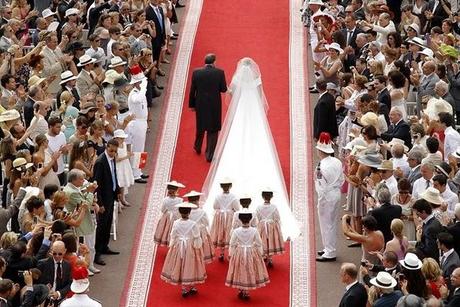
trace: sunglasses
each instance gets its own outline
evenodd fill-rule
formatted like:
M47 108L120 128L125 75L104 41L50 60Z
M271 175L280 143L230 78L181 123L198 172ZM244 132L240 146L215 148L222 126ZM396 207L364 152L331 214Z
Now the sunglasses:
M58 256L56 255L61 256L63 255L63 253L59 253L53 252L52 255L54 256Z

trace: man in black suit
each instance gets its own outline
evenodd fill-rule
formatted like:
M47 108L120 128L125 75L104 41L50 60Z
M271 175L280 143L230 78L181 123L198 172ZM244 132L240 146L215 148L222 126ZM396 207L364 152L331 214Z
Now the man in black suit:
M213 53L205 56L205 67L194 70L192 77L189 100L189 106L196 114L196 136L194 144L194 149L197 154L200 154L205 131L207 133L206 156L206 161L211 162L213 157L218 137L218 133L221 129L222 106L221 97L221 93L227 92L227 86L224 71L215 66L216 57Z
M389 190L386 186L378 188L376 195L378 200L381 205L369 212L377 221L378 225L378 230L382 231L384 236L385 242L392 240L393 236L391 229L391 223L393 219L401 217L402 210L401 206L393 205L391 203L391 194Z
M372 264L366 260L366 266L361 266L360 270L363 281L368 287L372 286L370 282L371 277L368 272L373 272L374 277L378 272L384 271L392 275L396 279L399 272L400 273L402 269L398 261L398 257L395 252L391 251L386 251L383 255L382 264Z
M145 9L146 16L146 20L153 22L155 27L156 35L152 40L152 51L153 61L156 61L158 66L161 50L164 45L166 41L165 24L163 12L159 4L159 0L150 0L150 5ZM157 74L164 76L165 74L160 69Z
M51 247L52 255L48 258L39 261L37 267L41 272L39 280L40 284L48 285L50 289L50 293L49 296L56 301L62 301L70 290L70 286L72 282L71 269L70 263L63 259L66 252L65 244L61 241L55 241Z
M458 267L460 267L460 260L459 256L453 247L454 245L454 238L450 233L446 232L442 232L438 234L438 245L439 249L442 253L440 260L440 265L442 272L443 277L446 282L446 284L450 291L453 292L454 288L451 287L450 281L450 277L453 271Z
M110 240L110 233L113 217L114 203L119 197L120 190L117 179L115 158L117 153L118 143L116 140L112 139L108 141L106 149L96 160L94 167L93 181L97 183L98 186L96 190L97 196L97 201L100 208L97 218L96 239L95 247L96 253L94 263L101 265L105 265L105 262L101 258L101 254L116 255L120 253L110 249L108 245Z
M437 242L437 238L438 234L443 230L442 226L432 212L432 208L429 202L424 199L419 199L414 203L413 208L417 216L421 218L423 222L421 239L416 244L417 254L425 258L430 257L437 260L439 259L439 252Z
M387 78L383 75L378 75L376 76L375 76L373 84L375 89L377 92L377 99L380 105L381 104L385 104L388 108L389 111L391 108L391 97L389 92L386 86L387 82Z
M451 225L447 227L447 231L453 236L454 240L454 248L458 255L460 255L460 204L455 205L455 216L456 220L455 224Z
M460 268L456 268L453 272L450 277L451 284L453 289L455 289L451 298L444 306L449 307L456 307L460 306Z
M441 0L430 0L428 4L427 10L424 13L427 20L425 28L425 30L428 30L436 26L441 27L442 23L445 19L449 18L449 15L444 7L444 4L449 9L450 9L450 5L449 1Z
M314 138L318 139L321 132L328 132L332 138L338 137L338 129L336 117L335 99L334 96L327 92L327 82L321 79L316 82L316 88L318 89L319 93L318 101L314 109L313 130L314 128Z
M358 49L356 41L357 35L363 31L356 26L356 16L353 14L347 14L344 20L345 24L345 28L341 29L340 31L342 35L346 41L346 46L344 49L345 54L344 63L344 72L351 72L350 68L354 66L357 58L356 54Z
M392 107L389 114L390 122L391 123L387 131L381 134L381 138L385 141L390 142L394 138L398 138L404 140L404 144L410 148L412 147L411 140L410 127L408 123L403 120L403 115L400 109Z
M340 270L341 280L346 286L346 291L343 295L338 307L365 307L367 303L368 295L366 289L362 284L357 281L358 271L355 264L349 263L343 263Z

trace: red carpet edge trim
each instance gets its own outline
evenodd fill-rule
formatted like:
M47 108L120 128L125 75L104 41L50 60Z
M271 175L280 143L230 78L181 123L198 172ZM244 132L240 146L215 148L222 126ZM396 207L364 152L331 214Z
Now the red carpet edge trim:
M151 277L153 270L156 251L156 246L153 242L154 229L159 218L161 200L166 193L162 183L169 180L177 138L182 106L184 99L187 75L203 0L194 0L188 5L179 31L180 35L175 48L172 67L166 89L166 95L160 117L159 133L152 152L152 163L149 184L145 191L139 219L123 291L120 300L120 307L127 306L139 307L146 305ZM150 254L149 261L145 261L140 254L142 249ZM165 140L170 142L170 151L163 151ZM177 112L170 112L174 108ZM160 176L164 180L157 180ZM178 70L183 74L177 74ZM156 185L157 181L161 183Z
M290 39L289 44L290 86L290 123L291 145L291 207L301 227L302 235L291 244L290 307L316 307L316 284L315 249L315 236L313 192L312 169L313 159L311 147L311 137L312 133L310 122L311 117L309 96L306 92L306 84L309 84L307 71L308 65L306 32L299 15L301 2L294 0L290 0Z

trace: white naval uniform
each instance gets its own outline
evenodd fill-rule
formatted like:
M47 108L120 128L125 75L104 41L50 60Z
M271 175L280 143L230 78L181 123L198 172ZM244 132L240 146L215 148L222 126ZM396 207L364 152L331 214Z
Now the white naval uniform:
M62 307L102 307L102 304L92 299L86 294L74 294L72 297L65 300L58 306Z
M322 14L322 12L320 8L317 12L316 12L310 17L311 21L309 29L310 43L311 44L312 56L313 60L317 62L320 62L324 56L324 53L320 53L314 52L314 50L318 44L319 42L317 33L315 29L315 23L312 19L317 15Z
M342 168L342 164L340 160L334 157L327 157L322 159L316 170L315 179L315 186L318 197L318 202L317 206L322 240L324 251L323 257L328 258L332 258L336 257L337 230L339 213L339 204L341 197L341 187L344 181L344 177Z
M128 97L128 103L129 113L135 115L135 119L130 122L127 127L127 132L130 138L133 152L144 152L146 136L148 125L147 121L148 113L147 102L145 94L147 94L143 86L141 89L133 88L130 93ZM139 179L142 173L140 169L136 166L132 165L133 175L135 179Z

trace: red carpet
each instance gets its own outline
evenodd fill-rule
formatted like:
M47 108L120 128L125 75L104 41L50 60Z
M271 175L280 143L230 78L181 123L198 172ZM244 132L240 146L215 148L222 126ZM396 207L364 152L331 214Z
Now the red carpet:
M213 51L217 56L217 66L225 70L228 84L239 60L246 56L253 58L260 66L265 91L270 108L268 116L287 186L289 192L290 141L289 126L289 71L288 67L289 47L289 4L288 0L278 1L273 0L261 1L233 0L228 1L204 0L203 7L192 55L189 78L193 69L202 66L206 54ZM221 264L217 261L207 266L208 278L205 284L198 286L199 295L184 300L180 295L180 288L167 284L160 280L160 275L167 249L160 247L157 251L148 300L148 306L178 306L185 303L189 306L231 306L247 304L236 298L237 290L224 286L228 263ZM194 114L188 108L188 99L185 100L182 114L172 173L172 178L186 184L185 192L191 189L200 190L207 174L209 166L203 155L199 156L194 153L192 148L194 139L195 127ZM274 258L275 268L269 271L271 282L267 287L251 292L251 300L249 304L253 306L289 306L289 296L290 258L288 253ZM289 251L289 244L285 246ZM224 103L224 109L228 108Z

